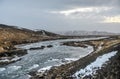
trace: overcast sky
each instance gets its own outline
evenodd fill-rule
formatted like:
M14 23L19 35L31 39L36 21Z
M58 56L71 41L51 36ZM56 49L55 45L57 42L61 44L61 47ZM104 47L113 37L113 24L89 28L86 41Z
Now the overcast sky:
M61 31L74 30L78 30L97 31L101 31L116 32L120 32L120 0L0 0L0 23L2 24L13 25L27 28L34 29L42 29L50 31Z

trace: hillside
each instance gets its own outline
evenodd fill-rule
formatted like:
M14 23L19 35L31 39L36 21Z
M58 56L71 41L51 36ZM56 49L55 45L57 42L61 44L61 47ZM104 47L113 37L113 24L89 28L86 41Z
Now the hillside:
M54 39L58 37L59 37L59 35L49 32L43 30L37 31L30 30L25 28L19 28L15 26L12 26L0 24L0 52L4 52L6 50L11 50L12 49L14 44L29 43L39 41L50 39Z

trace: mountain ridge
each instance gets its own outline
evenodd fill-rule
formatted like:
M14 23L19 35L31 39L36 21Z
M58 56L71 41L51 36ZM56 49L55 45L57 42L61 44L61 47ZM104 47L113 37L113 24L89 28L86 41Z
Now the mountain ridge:
M0 52L3 52L14 49L14 45L19 44L29 43L41 41L48 40L57 39L61 36L60 35L50 32L44 30L36 31L24 28L20 28L16 26L12 26L8 25L0 24Z
M56 32L58 34L72 36L78 36L91 35L100 35L104 36L109 35L120 35L120 33L115 33L102 31L80 31L82 30L78 31L74 30L76 31L68 31Z

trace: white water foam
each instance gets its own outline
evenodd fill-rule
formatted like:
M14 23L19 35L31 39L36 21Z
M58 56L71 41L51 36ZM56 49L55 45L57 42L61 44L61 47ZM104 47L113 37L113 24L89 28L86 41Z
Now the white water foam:
M35 64L28 69L29 70L31 70L36 68L40 66L37 64Z
M0 72L2 72L6 70L6 68L0 68Z
M7 68L7 70L14 71L18 70L19 69L23 67L20 66L11 66Z

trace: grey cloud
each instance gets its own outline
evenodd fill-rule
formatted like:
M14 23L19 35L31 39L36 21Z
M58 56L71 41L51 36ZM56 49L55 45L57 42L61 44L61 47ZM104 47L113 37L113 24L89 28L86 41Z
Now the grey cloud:
M17 5L22 5L24 7L28 6L29 7L35 7L33 8L39 7L40 9L44 8L43 9L47 8L45 9L59 9L57 10L62 9L66 9L76 7L83 7L98 6L119 6L120 0L51 0L53 1L49 0L41 0L43 1L39 0L20 0L19 1L17 0L18 1L14 0L7 1L9 0L4 0L4 2L9 3L13 3Z
M50 2L55 3L53 5L57 6L56 7L56 8L60 8L58 7L65 9L76 7L84 7L97 6L115 6L113 7L118 6L119 6L120 0L54 0ZM55 5L56 4L58 5ZM54 6L54 8L55 8L55 7Z
M102 16L113 16L120 15L120 0L0 0L0 23L2 23L7 24L20 26L32 29L44 29L52 31L70 30L101 30L115 32L119 32L120 27L120 23L115 24L115 23L110 24L102 23L98 23L98 21L100 21L103 19ZM108 7L114 7L110 10L97 13L84 13L84 15L78 12L71 14L74 16L75 14L78 18L77 19L72 19L72 18L57 14L51 14L50 11L59 11L72 9L76 7L105 7L103 6ZM79 17L79 16L83 16L84 17L80 18ZM89 17L90 18L85 18L85 17Z

